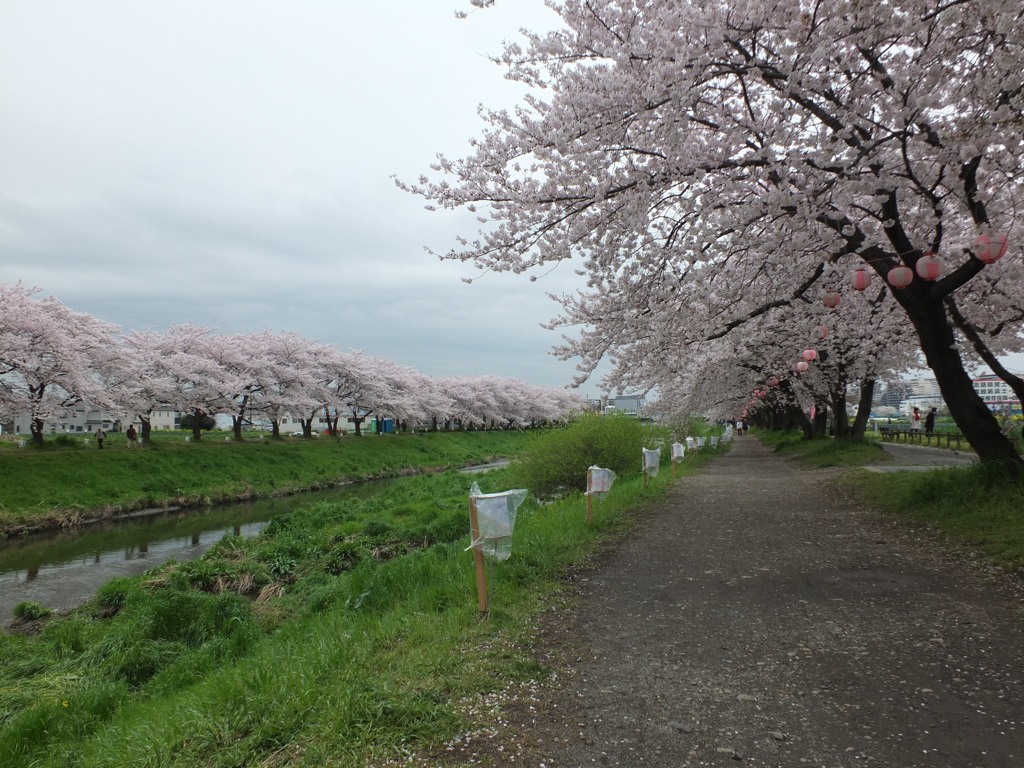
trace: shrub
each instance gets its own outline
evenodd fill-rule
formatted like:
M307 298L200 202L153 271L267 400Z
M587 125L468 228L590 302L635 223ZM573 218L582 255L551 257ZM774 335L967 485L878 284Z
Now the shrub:
M536 494L549 495L567 488L585 490L588 467L594 465L611 469L618 475L635 475L641 471L641 450L660 438L662 434L653 434L654 428L642 426L636 419L623 415L603 416L587 413L581 415L566 427L538 434L528 446L524 454L510 470L515 485L528 488Z

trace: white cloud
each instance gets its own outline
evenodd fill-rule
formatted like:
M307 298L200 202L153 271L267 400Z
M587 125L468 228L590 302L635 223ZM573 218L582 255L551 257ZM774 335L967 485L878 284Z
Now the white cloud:
M511 106L520 91L484 55L499 53L501 39L517 37L517 28L546 29L558 21L540 0L515 0L457 21L452 14L462 0L394 0L388 3L254 0L0 0L0 123L0 281L38 284L70 306L130 328L163 327L188 320L232 332L261 328L285 329L388 357L431 374L495 373L558 386L571 381L575 368L546 354L559 335L538 327L558 310L545 294L571 290L578 282L566 268L532 284L524 276L492 275L470 286L459 280L474 273L469 265L440 263L423 248L444 252L476 228L472 216L424 212L421 201L395 188L391 176L415 181L439 152L458 156L481 128L476 105Z

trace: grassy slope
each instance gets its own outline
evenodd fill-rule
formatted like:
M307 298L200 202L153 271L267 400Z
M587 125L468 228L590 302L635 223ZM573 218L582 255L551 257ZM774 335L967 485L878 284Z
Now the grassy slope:
M188 443L156 440L152 445L132 451L120 450L21 451L3 453L0 462L5 482L0 483L0 534L56 526L88 516L110 514L164 505L194 505L326 487L345 481L398 475L411 468L437 468L456 467L516 453L526 436L519 432L479 432L332 439L271 441Z
M547 609L566 569L580 566L609 537L627 529L636 510L662 494L671 481L666 471L646 491L637 473L618 479L608 498L596 506L593 524L585 524L586 501L579 492L549 505L527 502L517 520L513 558L488 567L493 605L488 622L479 621L466 533L466 490L477 479L486 493L508 487L508 470L475 478L455 473L398 481L381 494L379 510L367 499L346 506L326 503L283 519L255 540L227 541L200 562L170 567L142 582L120 580L101 592L101 605L123 605L116 617L104 619L96 604L46 627L38 638L0 637L0 764L13 767L52 763L73 766L358 766L384 756L396 757L410 746L438 747L467 728L467 717L486 721L483 695L545 674L523 649L539 615ZM201 579L229 570L257 572L288 584L283 594L252 604L230 593L212 594L197 588ZM421 541L426 526L439 538L436 545L392 557L378 555L397 541ZM335 573L323 568L354 547L364 553L354 567ZM457 540L444 541L445 517L458 518ZM680 470L688 472L711 457L708 451ZM286 575L278 570L285 554L294 561Z

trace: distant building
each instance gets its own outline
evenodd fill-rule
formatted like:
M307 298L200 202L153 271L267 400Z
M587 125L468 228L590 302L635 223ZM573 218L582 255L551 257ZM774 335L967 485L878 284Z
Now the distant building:
M112 431L119 427L119 422L116 417L109 413L85 404L79 404L64 409L60 417L56 419L44 421L43 434L92 433L101 427L106 431ZM15 416L13 423L13 432L17 434L26 435L31 433L31 415L22 413Z
M972 380L974 387L991 411L1018 416L1022 415L1022 409L1021 402L1008 384L993 374L978 376Z
M899 410L903 402L907 400L910 394L909 383L901 380L886 380L880 392L876 394L874 405L878 407L890 407Z
M642 416L643 411L646 400L644 395L622 395L608 399L603 410L604 413L620 413L632 416L638 417Z
M876 396L873 404L874 408L892 408L899 414L909 415L915 406L924 412L934 408L944 409L944 402L936 382L934 378L927 377L923 378L885 381L883 391Z

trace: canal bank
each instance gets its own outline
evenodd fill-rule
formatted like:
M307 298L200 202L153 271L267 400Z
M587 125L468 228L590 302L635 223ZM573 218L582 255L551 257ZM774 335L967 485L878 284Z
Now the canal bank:
M316 503L372 495L392 481L379 480L346 485L338 488L207 508L178 509L138 516L103 520L86 527L42 532L7 541L0 549L0 622L10 621L14 607L20 602L30 601L59 612L67 612L91 598L100 587L111 579L139 575L170 560L185 561L200 557L227 534L249 537L257 535L273 518Z
M172 560L182 562L198 558L227 534L245 537L258 535L274 518L311 505L374 495L392 483L392 478L347 484L334 488L235 504L223 504L207 508L148 510L119 517L93 521L87 526L35 533L9 540L0 548L0 622L8 622L15 606L28 600L59 612L67 612L91 598L102 585L114 578L136 576ZM461 468L463 473L479 473L507 466L507 459Z
M159 508L207 507L217 503L243 502L306 491L328 489L349 482L393 477L484 463L496 457L517 455L531 437L524 431L441 433L305 440L189 443L157 441L141 450L105 451L92 450L3 452L0 456L0 472L8 481L0 484L0 541L35 531L78 526L91 519L107 519Z

